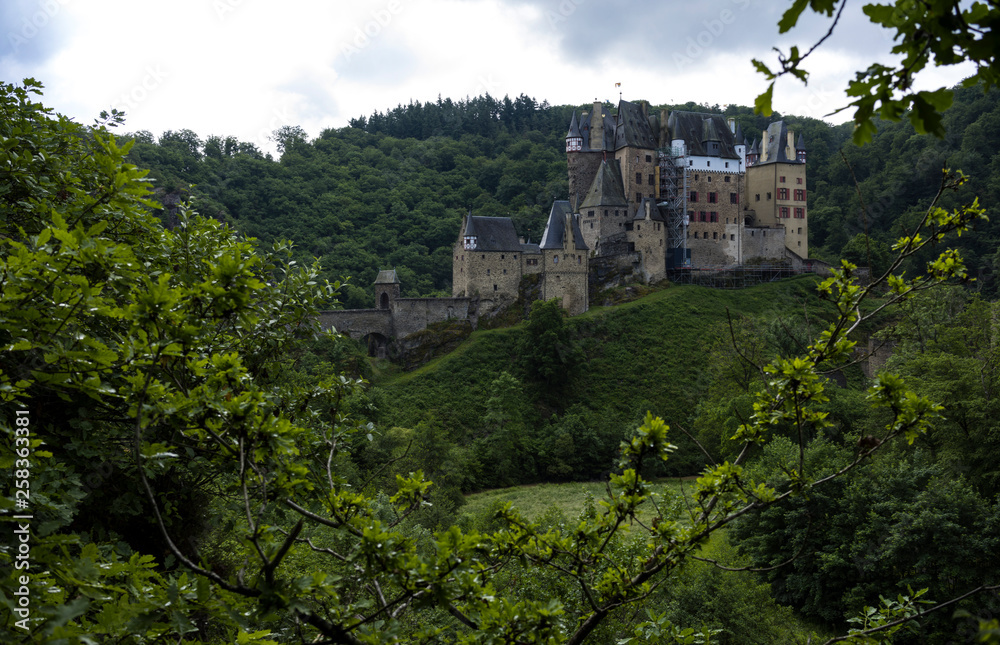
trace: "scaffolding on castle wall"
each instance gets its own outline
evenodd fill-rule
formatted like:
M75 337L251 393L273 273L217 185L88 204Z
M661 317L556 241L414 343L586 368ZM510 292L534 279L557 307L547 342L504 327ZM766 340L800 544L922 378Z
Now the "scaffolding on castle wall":
M666 211L669 249L681 249L680 258L686 258L687 196L688 196L686 167L684 163L684 147L667 147L657 149L659 172L659 194L658 205Z
M794 276L808 274L824 274L823 269L806 266L799 268L794 268L788 264L763 264L759 265L729 265L686 267L668 271L668 279L675 284L692 284L721 289L737 289L746 288Z

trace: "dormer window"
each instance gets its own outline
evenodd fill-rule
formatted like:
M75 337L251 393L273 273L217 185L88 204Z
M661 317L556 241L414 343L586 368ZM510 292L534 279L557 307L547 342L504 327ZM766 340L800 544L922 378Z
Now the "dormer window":
M582 149L582 137L568 137L566 140L566 152L581 151Z
M464 236L464 250L475 250L477 247L477 236Z

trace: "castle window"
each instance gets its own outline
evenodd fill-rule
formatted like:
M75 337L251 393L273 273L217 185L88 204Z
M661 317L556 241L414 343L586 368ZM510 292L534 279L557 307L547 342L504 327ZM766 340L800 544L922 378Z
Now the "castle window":
M614 213L616 217L620 215L619 210L616 209L614 212Z
M710 215L710 221L713 222L717 223L718 221L718 213L716 212L711 212Z
M636 184L641 185L642 183L641 173L636 173Z
M593 227L593 222L590 222L590 228L592 231Z
M589 211L588 212L588 217L592 217L594 216L594 212L595 211L591 210Z
M780 176L779 178L779 182L781 183L785 183L786 179L785 176Z
M803 183L803 179L800 177L796 178L796 184L801 184Z
M735 234L731 234L730 239L732 241L736 240L735 239Z
M555 256L553 256L553 262L554 264L558 264L559 258L557 255Z
M490 275L491 273L491 269L487 269L487 275Z
M651 162L652 160L652 156L647 154L645 158L646 162Z
M800 226L797 231L798 234L802 234L802 229Z
M769 192L767 193L766 194L766 198L768 201L771 200L771 193Z
M635 230L641 230L641 226L640 224L636 224L635 226Z
M712 176L710 175L708 176L707 177L707 182L709 182L709 184L712 180Z
M788 218L789 216L789 207L785 206L781 206L783 207L780 207L780 217L783 218Z
M797 245L800 247L801 247L801 241L798 241Z
M724 182L729 183L730 181L730 176L728 175L727 174L724 178Z
M503 254L501 254L501 260L505 259L505 255Z
M648 184L650 185L654 185L655 181L654 178L654 174L649 174L648 177Z
M513 256L513 260L514 258L516 261L517 257L517 254L514 254Z
M760 201L760 194L756 194L755 197L755 201Z
M707 167L710 167L711 163L710 161L705 162L707 163Z
M699 215L700 219L701 222L705 222L708 221L707 218L707 214L705 211L701 211Z
M495 284L493 285L493 289L495 292L498 291L498 286L499 285Z
M689 166L693 166L693 160L690 160L689 162Z
M636 201L639 202L642 200L642 196L641 192L637 192L636 195Z
M725 168L728 168L729 166L729 162L725 162ZM727 176L727 180L728 182L728 178Z
M717 232L713 232L713 239L718 239L718 235Z
M802 219L805 217L805 209L803 208L795 208L795 218Z
M778 199L787 200L789 196L789 192L787 188L779 188L778 191Z
M482 257L482 259L485 259L485 254L483 254Z
M583 264L582 263L582 256L577 256L578 264L579 265Z
M694 180L696 180L696 182L699 178L699 174L695 173L694 176Z
M608 209L605 209L604 214L605 217L607 217L609 212Z
M795 189L794 194L794 199L797 201L805 201L805 191L802 189Z
M696 191L691 191L689 198L690 202L697 202L698 200L698 192Z
M730 195L730 203L733 204L739 204L738 193L735 192L731 192Z
M503 274L507 274L507 269L503 269Z
M694 234L694 238L697 239L698 239L699 235L697 231L695 231Z
M709 192L708 195L708 203L717 203L717 193L715 192Z

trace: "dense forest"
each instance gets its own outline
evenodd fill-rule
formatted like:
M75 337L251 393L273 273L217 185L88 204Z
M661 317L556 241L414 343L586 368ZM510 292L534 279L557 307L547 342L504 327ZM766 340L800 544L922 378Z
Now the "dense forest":
M2 545L0 549L0 633L7 642L155 642L804 643L857 629L885 628L854 642L967 643L997 629L1000 532L1000 484L994 462L1000 448L1000 327L993 280L994 226L970 200L996 204L997 91L958 89L944 141L916 136L907 124L884 123L870 146L853 148L848 127L785 116L807 141L815 253L879 267L900 253L899 277L858 286L847 271L728 291L685 285L635 288L618 303L567 319L556 302L535 302L523 323L473 333L458 349L408 373L369 358L349 339L318 333L315 311L338 301L366 307L375 270L394 264L409 295L448 292L451 244L462 213L510 214L524 235L535 237L552 200L566 196L563 138L572 106L553 107L526 97L415 104L368 116L310 141L294 126L275 132L279 159L235 139L183 131L115 137L104 127L86 128L43 108L36 83L0 91L0 237L3 243L0 310ZM465 496L488 487L599 480L607 492L571 515L553 509L533 518L503 503L467 513ZM923 235L890 248L934 201L943 165L964 169L972 179L943 196ZM769 120L729 105L746 132L760 131ZM889 356L882 371L869 358L869 347ZM687 477L683 494L664 483L677 476ZM960 247L970 270L945 250ZM923 607L961 598L928 615Z

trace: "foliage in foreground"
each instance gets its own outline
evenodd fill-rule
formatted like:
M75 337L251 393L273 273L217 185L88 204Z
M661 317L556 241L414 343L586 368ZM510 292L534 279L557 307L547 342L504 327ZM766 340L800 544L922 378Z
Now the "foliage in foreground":
M865 461L863 453L830 475L808 468L804 436L827 421L816 405L826 399L821 370L850 360L850 331L861 322L860 306L873 290L854 285L847 262L819 288L835 305L840 317L799 356L773 362L750 421L737 430L744 447L737 457L704 472L682 516L656 505L641 474L646 463L666 460L674 450L665 423L651 414L624 443L605 499L577 522L544 526L505 506L497 510L497 529L487 533L452 528L433 534L413 530L407 519L424 508L431 485L419 471L397 479L395 490L371 495L349 460L352 451L373 429L349 414L351 394L360 384L338 375L308 386L287 375L286 350L314 334L312 313L331 296L334 288L314 283L315 269L299 269L282 260L282 247L267 255L201 217L183 217L175 230L165 231L151 220L142 172L123 162L124 152L102 128L86 129L51 115L31 97L38 89L30 80L23 88L4 86L2 95L4 180L0 390L5 402L2 483L5 532L0 600L10 611L1 627L5 641L74 642L115 639L119 642L247 642L275 637L284 642L379 643L391 642L581 643L603 632L610 616L669 589L673 578L712 536L739 518L823 488ZM907 390L901 380L886 373L870 389L871 404L889 411L881 439L918 438L938 415L939 406ZM798 454L777 486L748 477L742 466L752 446L768 444L775 432L798 438ZM975 206L952 212L931 208L922 226L895 247L902 259L982 216ZM947 250L914 280L883 275L895 303L948 278L965 276L960 257ZM230 505L236 562L204 548L205 498ZM515 564L531 572L512 587L522 591L544 576L560 591L558 597L526 598L498 588ZM28 547L13 548L24 520L13 520L15 479L31 481ZM628 626L623 638L669 628L659 615ZM121 532L145 519L144 531ZM651 521L637 512L653 504ZM117 496L120 485L139 494Z

